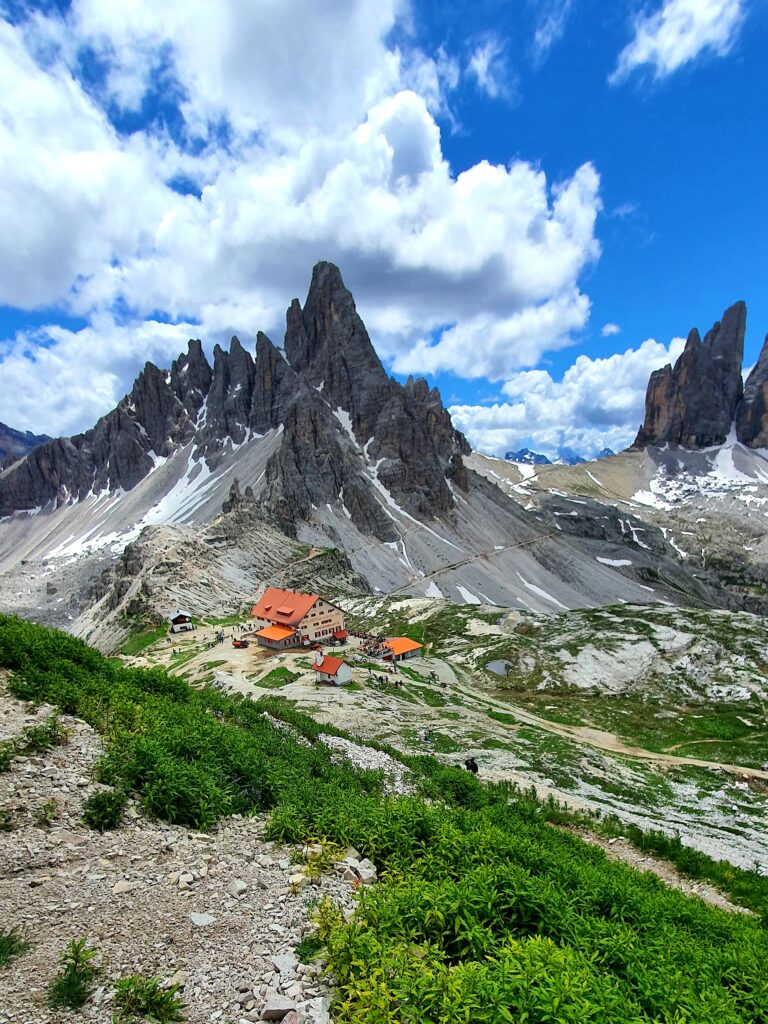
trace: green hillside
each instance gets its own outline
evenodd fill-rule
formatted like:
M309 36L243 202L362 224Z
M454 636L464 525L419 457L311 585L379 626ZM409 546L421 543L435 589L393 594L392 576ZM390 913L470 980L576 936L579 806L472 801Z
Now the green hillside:
M268 694L256 702L196 689L158 669L133 669L106 659L71 636L0 615L0 666L12 670L11 691L22 699L50 703L91 723L105 738L105 755L99 767L99 779L138 798L149 813L168 821L211 830L222 815L270 812L270 836L290 843L316 839L339 846L353 845L378 866L381 883L361 893L356 916L347 922L328 904L319 909L320 926L338 991L335 1021L351 1024L495 1024L502 1022L668 1022L676 1024L755 1024L768 1021L768 983L764 967L768 954L768 884L744 871L758 916L728 914L664 886L657 878L605 859L602 852L547 822L548 809L505 784L489 786L430 757L401 758L413 772L413 796L386 796L381 775L333 762L330 750L317 740L320 725Z

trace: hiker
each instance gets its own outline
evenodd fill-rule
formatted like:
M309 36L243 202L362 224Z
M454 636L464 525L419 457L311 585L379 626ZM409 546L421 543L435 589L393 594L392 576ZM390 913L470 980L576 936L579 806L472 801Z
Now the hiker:
M468 757L464 763L466 768L474 775L478 775L479 768L477 763L474 757Z

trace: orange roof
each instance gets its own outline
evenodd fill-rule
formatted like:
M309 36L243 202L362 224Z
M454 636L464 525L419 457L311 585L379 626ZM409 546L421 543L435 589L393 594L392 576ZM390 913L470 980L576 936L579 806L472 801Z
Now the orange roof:
M251 616L286 625L297 625L306 615L318 599L319 595L282 590L275 588L268 588L251 611Z
M419 643L406 637L398 637L385 641L385 645L392 651L394 655L399 655L422 648L422 644Z
M341 667L344 663L343 659L326 655L321 662L315 664L314 668L318 672L329 675L336 675Z
M284 640L295 634L295 630L277 625L271 625L256 632L256 636L269 640L276 641Z

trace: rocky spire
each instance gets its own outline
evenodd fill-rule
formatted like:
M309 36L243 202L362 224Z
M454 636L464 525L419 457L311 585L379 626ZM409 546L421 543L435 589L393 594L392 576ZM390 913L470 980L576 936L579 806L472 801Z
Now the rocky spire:
M207 396L205 423L200 432L198 440L202 451L210 458L220 449L228 437L235 444L241 444L246 438L255 374L253 360L235 335L231 340L229 352L224 351L217 343L214 348L214 362L212 379Z
M767 335L758 360L747 378L743 398L738 411L736 425L738 441L752 448L768 448L768 337Z
M333 263L321 262L314 267L309 291L303 310L296 298L288 309L285 342L285 353L293 369L321 392L331 406L349 412L356 437L363 443L371 437L378 410L388 391L389 381L356 308L352 295L344 285L339 269Z
M265 334L258 332L257 337L253 394L249 414L249 425L254 433L263 434L282 423L288 405L296 390L296 375L283 354L279 351Z
M746 305L741 300L726 310L721 321L715 323L702 342L696 328L690 332L683 352L673 367L669 364L651 374L646 395L645 420L632 447L640 448L650 445L676 444L688 448L701 448L723 443L727 438L743 393L741 370L746 319Z

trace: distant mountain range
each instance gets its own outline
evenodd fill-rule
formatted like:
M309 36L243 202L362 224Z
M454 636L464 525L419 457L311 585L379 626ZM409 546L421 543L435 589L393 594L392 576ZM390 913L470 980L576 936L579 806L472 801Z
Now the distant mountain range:
M546 455L532 451L526 447L517 451L506 452L504 457L506 461L532 465L550 465L554 464L567 465L575 465L591 461L569 448L560 448L557 457L553 460L549 459ZM607 458L616 454L609 448L605 448L595 456L593 460L599 460Z
M22 432L0 422L0 465L22 457L39 445L52 439L47 435L35 435L29 431Z

